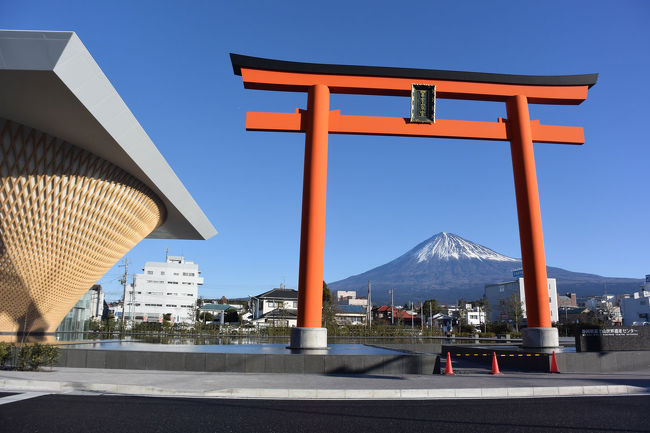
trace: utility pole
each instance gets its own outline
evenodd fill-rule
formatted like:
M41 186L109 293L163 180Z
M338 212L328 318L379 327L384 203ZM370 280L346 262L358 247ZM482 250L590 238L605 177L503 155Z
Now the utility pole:
M430 314L429 319L430 323L427 325L432 327L432 303L430 300L429 307L429 312Z
M368 294L367 298L368 302L367 310L368 318L368 325L370 329L372 326L372 311L371 290L371 283L369 279L368 284Z
M130 313L130 322L133 329L134 319L134 315L135 295L135 274L133 277L131 291L130 302L131 300Z
M411 319L412 331L414 328L414 316L415 315L411 314L411 317L412 321ZM413 303L411 300L411 313L413 313Z
M391 323L393 326L394 322L394 289L390 289L389 291L391 295Z
M126 329L125 328L126 303L126 292L128 273L128 259L125 257L123 261L123 265L124 269L124 274L121 280L119 281L122 283L123 287L123 301L122 322L122 330Z
M421 303L420 306L421 327L421 330L423 333L424 329L424 324L423 307L423 303Z

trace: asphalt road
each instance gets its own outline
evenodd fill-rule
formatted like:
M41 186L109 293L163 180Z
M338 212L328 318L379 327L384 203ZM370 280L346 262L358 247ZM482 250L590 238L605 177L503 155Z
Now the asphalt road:
M4 432L290 432L373 432L378 431L401 432L563 432L628 432L650 432L650 396L595 397L489 400L385 401L348 401L232 400L131 397L58 394L43 396L0 405L0 430Z

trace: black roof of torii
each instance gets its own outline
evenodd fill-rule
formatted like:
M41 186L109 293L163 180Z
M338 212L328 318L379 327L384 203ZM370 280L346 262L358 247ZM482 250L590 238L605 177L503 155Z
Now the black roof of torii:
M591 87L597 82L598 74L542 76L534 75L519 75L473 72L410 68L325 64L285 61L248 56L231 53L230 57L235 75L241 75L241 68L268 70L272 71L316 74L366 76L436 80L522 85L557 86L587 86Z

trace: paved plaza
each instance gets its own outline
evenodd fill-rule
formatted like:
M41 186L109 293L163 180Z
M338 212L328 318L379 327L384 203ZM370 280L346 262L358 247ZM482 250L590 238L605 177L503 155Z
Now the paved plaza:
M508 373L500 376L478 371L453 376L435 375L357 375L267 374L187 372L100 369L57 368L53 371L32 372L0 371L0 391L19 391L65 393L84 393L150 396L224 398L328 399L409 399L504 398L603 395L634 395L650 393L650 371L609 374L559 374L537 373Z

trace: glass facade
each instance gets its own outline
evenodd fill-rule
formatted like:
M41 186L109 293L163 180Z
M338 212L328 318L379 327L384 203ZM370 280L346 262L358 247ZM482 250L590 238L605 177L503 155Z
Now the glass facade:
M91 299L93 290L91 289L85 293L82 297L66 315L56 330L56 332L83 332L88 331L92 312Z

